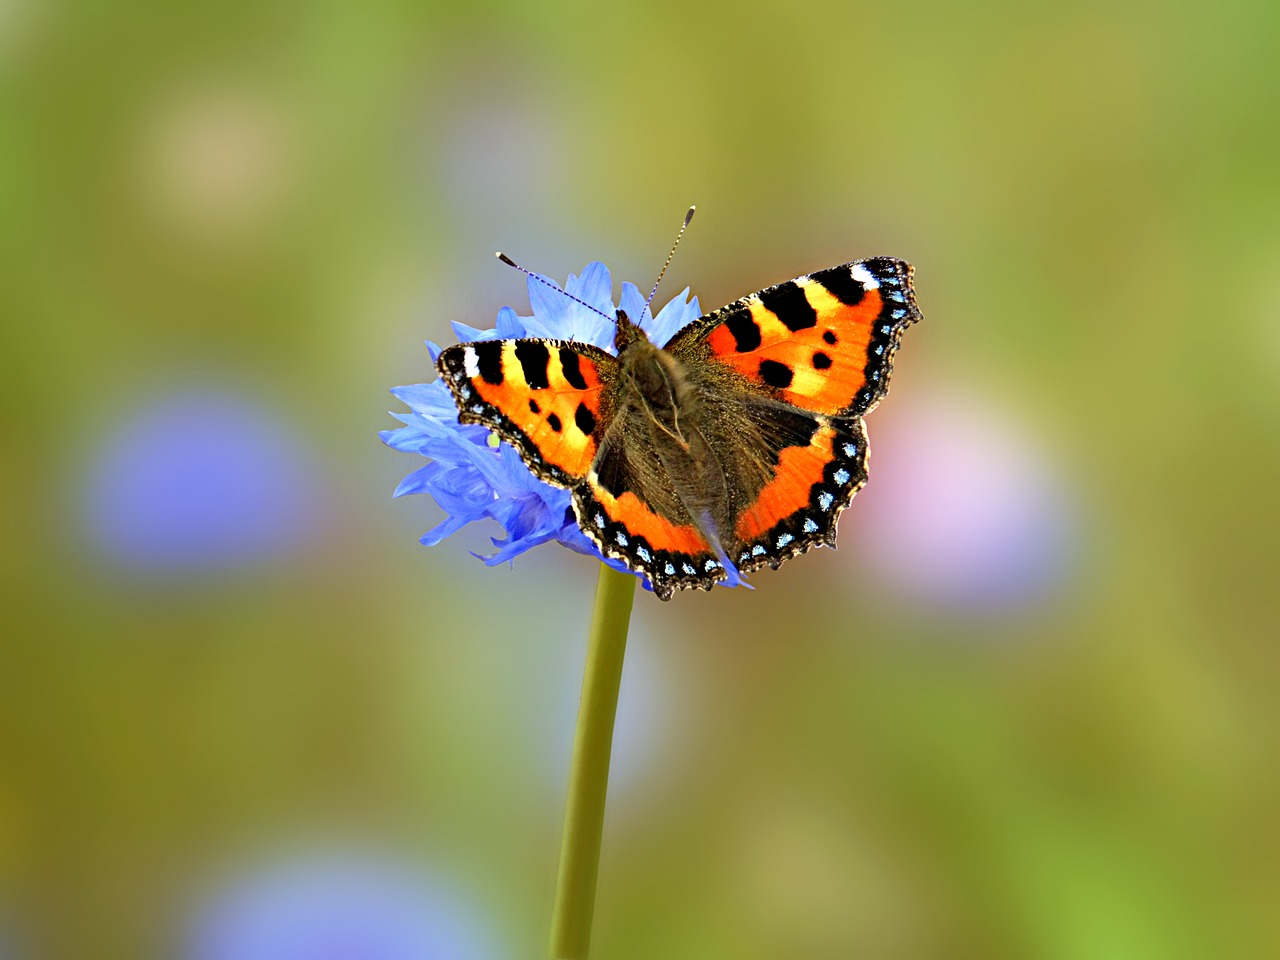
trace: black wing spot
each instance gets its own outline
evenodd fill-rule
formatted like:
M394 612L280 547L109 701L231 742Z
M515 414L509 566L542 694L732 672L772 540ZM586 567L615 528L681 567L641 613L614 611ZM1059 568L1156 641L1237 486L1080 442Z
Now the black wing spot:
M540 414L541 410L540 406L535 399L529 399L529 405L530 411L535 414Z
M584 390L588 387L580 367L580 357L577 353L562 347L559 351L559 357L564 377L569 384L576 389Z
M823 352L818 351L812 356L812 364L814 368L819 370L831 368L832 360L830 356Z
M592 412L583 403L579 403L574 416L575 424L580 431L585 435L589 436L594 432L596 425L596 419Z
M550 354L548 348L542 343L534 341L517 341L515 348L515 356L520 363L525 380L532 389L544 389L549 386L548 371L550 360Z
M502 343L498 341L484 341L473 344L476 355L479 374L483 381L492 385L502 385L504 378L502 364Z
M823 335L823 340L830 345L835 345L838 341L836 334L831 330L826 330Z
M547 422L553 431L559 433L562 428L562 423L559 417L554 413L550 413L547 418Z
M805 295L803 290L794 280L760 292L759 296L763 304L792 332L817 326L817 314Z
M852 266L841 266L818 272L813 276L824 288L843 304L847 306L853 306L861 302L865 293L865 286L852 276Z
M758 348L762 342L760 329L749 313L744 312L733 315L725 322L725 326L733 337L735 341L735 348L740 353L749 352Z
M772 360L763 360L759 367L760 376L769 385L782 389L789 387L793 380L793 371L788 365Z

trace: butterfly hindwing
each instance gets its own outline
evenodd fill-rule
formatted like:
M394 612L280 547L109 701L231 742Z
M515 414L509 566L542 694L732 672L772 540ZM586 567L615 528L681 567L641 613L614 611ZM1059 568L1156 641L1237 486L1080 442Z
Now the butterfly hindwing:
M596 455L606 386L616 377L617 360L593 345L566 341L525 339L482 341L452 346L441 352L436 367L455 396L461 422L484 424L514 445L533 472L541 479L562 487L572 487L585 477Z
M826 269L752 294L703 317L679 333L666 349L692 363L704 358L724 364L769 395L800 408L830 416L864 415L886 394L893 358L904 328L920 318L911 284L912 267L904 261L877 257Z
M605 555L621 560L630 568L644 573L657 596L667 600L676 588L700 587L707 589L727 574L710 539L708 518L695 518L665 462L669 463L670 449L660 449L666 437L648 419L629 409L619 410L608 434L601 438L599 454L584 483L574 489L574 507L581 527Z
M631 569L643 573L659 599L668 600L677 588L700 587L707 589L726 575L721 562L696 525L671 521L656 513L636 494L627 491L614 499L601 486L585 484L574 489L574 508L582 528L606 556L621 560Z
M776 466L770 478L738 516L734 530L737 539L732 557L739 569L748 572L764 566L777 567L782 561L817 545L835 546L837 517L867 480L867 443L864 423L861 418L829 418L796 409L786 413L773 412L770 423L780 424Z

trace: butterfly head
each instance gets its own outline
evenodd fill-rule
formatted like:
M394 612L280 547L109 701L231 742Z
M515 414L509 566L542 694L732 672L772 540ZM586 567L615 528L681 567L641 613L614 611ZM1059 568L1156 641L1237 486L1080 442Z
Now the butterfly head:
M616 320L617 328L615 336L615 349L620 356L632 345L639 342L650 343L649 338L642 328L631 320L624 310L618 309L616 313Z

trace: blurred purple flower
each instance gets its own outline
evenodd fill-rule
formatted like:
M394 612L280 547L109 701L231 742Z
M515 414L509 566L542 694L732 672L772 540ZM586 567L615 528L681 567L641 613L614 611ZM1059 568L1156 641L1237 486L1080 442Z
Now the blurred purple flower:
M484 559L490 566L506 562L538 544L554 540L580 553L601 557L593 543L581 532L571 510L570 492L537 480L512 447L504 443L495 448L489 444L490 430L480 425L459 425L452 395L440 379L430 383L393 388L392 393L410 407L410 414L392 414L406 426L380 433L383 441L393 448L426 456L432 461L401 481L394 496L428 492L449 516L420 539L422 543L433 546L474 520L497 520L508 536L491 539L498 552ZM533 316L520 317L508 306L499 311L494 330L481 330L454 322L453 330L462 342L529 337L564 339L594 344L612 353L615 328L612 283L608 269L601 262L591 262L579 276L570 275L563 290L605 313L603 317L531 277L527 285ZM700 314L697 298L688 299L688 288L654 316L647 312L643 295L633 284L623 283L620 306L629 316L642 318L641 325L655 343L663 344ZM429 341L427 345L433 362L442 349ZM623 565L610 559L609 564L623 571Z
M364 855L324 855L282 862L249 874L222 891L199 910L185 940L183 960L491 960L501 955L487 922L473 906L410 866Z
M955 610L996 610L1013 608L1044 598L1061 582L1073 551L1073 507L1064 483L1034 442L997 407L955 394L928 396L904 394L902 404L890 405L883 415L889 422L878 426L873 469L858 518L857 543L872 563L873 574L897 595L930 606Z
M262 559L296 547L311 524L308 472L291 430L265 410L228 393L210 390L162 396L109 433L88 470L82 502L87 533L102 555L120 567L154 576L228 568Z

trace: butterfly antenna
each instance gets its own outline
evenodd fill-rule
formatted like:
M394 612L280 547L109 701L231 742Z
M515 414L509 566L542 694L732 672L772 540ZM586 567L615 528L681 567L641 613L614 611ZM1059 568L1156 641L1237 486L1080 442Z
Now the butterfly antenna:
M645 311L651 313L649 307L656 294L659 285L673 258L675 252L684 233L693 217L697 206L691 206L687 212L681 227L654 285L646 301Z
M499 260L547 286L556 292L574 301L595 313L603 317L611 323L616 322L616 318L608 315L596 307L569 293L547 279L528 270L515 263L511 258L499 251L495 254Z

